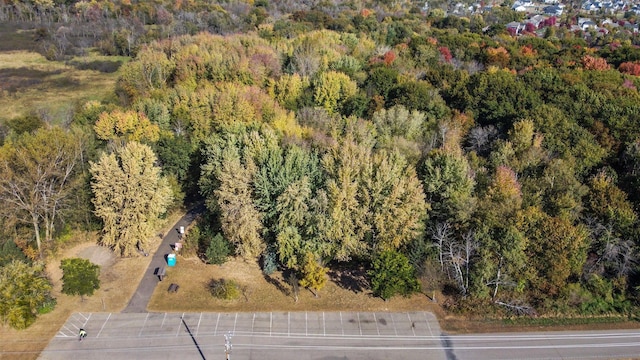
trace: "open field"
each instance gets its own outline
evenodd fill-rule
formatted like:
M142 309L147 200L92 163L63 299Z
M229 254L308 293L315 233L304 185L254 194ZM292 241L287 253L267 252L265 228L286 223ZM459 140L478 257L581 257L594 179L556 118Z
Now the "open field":
M122 59L93 56L74 59L66 64L61 62L49 61L39 53L26 51L12 51L8 52L0 52L0 108L4 109L0 117L0 122L20 116L36 113L53 122L68 122L73 114L73 109L89 100L110 101L115 97L114 90L117 77L116 70Z

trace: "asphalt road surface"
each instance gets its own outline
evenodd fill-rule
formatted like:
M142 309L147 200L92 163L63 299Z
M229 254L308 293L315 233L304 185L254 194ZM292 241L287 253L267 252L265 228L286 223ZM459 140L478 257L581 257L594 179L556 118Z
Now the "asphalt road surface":
M640 330L609 330L605 331L588 331L524 333L503 333L444 337L444 342L450 346L454 355L451 359L464 360L471 359L475 360L492 359L593 359L640 359Z
M406 359L468 360L500 359L640 359L640 330L484 334L480 335L448 335L442 333L436 318L429 312L390 313L386 312L339 312L335 313L311 312L267 312L260 313L75 313L69 318L39 357L46 360L71 359L227 359L225 348L225 334L229 337L230 352L228 359L329 360ZM80 328L85 328L90 335L80 343L77 336Z
M230 359L293 360L425 359L446 360L446 355L441 344L440 329L434 314L424 312L388 313L341 312L335 313L311 312L269 312L261 313L105 313L73 314L38 358L47 360L66 359L226 359L225 344L225 335L230 336ZM88 330L88 337L81 342L77 340L79 327Z

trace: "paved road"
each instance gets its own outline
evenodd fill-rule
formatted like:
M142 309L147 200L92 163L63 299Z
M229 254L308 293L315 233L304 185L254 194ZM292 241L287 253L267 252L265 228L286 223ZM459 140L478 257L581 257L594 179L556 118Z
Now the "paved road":
M39 357L44 360L80 359L225 359L225 334L231 334L232 359L289 360L328 360L423 359L446 360L446 355L441 345L440 330L437 320L433 314L425 312L391 313L340 312L336 313L308 312L274 312L270 313L154 313L129 314L105 313L73 314ZM89 336L82 342L77 341L77 332L80 327L87 329Z
M172 245L179 240L179 234L178 230L180 226L186 227L194 220L196 216L204 212L205 208L204 204L199 204L188 211L186 215L181 218L175 225L172 231L165 235L162 242L153 257L137 289L134 293L127 306L122 312L127 313L143 313L147 311L146 309L149 301L159 280L156 274L157 269L166 265L166 261L165 256L172 252Z
M609 331L591 331L520 333L503 333L444 337L445 341L453 350L454 357L449 359L463 360L504 359L640 359L640 330L611 330Z

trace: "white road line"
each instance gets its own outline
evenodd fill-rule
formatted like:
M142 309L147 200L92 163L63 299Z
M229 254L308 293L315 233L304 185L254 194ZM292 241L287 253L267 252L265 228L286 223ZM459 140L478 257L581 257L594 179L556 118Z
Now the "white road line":
M166 317L167 314L165 312L164 315L163 320L161 324L161 329L163 328Z
M272 322L273 324L272 312L270 312L270 321L269 334L271 337L272 329Z
M254 333L254 329L255 321L256 314L255 312L253 313L252 326L251 333Z
M373 315L374 317L374 321L376 326L377 334L380 335L379 329L377 323L377 319L374 311Z
M235 317L233 329L233 333L235 333L236 329L236 326L238 315L237 311L235 314Z
M325 314L323 311L322 315L323 321L323 336L326 336L326 325L325 318Z
M423 314L429 330L429 334L432 336L434 336L433 332L430 325L430 322L426 313L427 312L423 312Z
M86 319L82 327L84 328L88 322L91 317L92 313L91 312L87 318L86 316Z
M219 319L221 314L219 312L218 314L216 324L214 331L214 336L217 335L217 330L219 322Z
M414 324L413 323L409 313L406 313L409 319L409 322L411 326L412 331L414 336L416 335L415 332Z
M145 318L145 321L144 321L141 329L138 335L139 338L141 336L146 324L147 320L149 316L149 314L148 312Z
M362 329L359 317L359 312L357 312L358 325L360 333L361 337L362 335Z
M290 312L288 312L288 336L290 336Z
M308 326L307 313L305 310L305 336L308 336Z
M179 325L175 336L177 337L179 334L182 323L184 320L184 313L185 315L184 311L180 319L182 320L179 323Z
M390 313L390 314L392 321L394 329L394 332L396 337L398 336L397 329L395 322L393 318L393 313Z
M197 326L196 333L195 335L197 336L199 331L199 327L201 322L202 316L204 314L200 313L199 321L198 322Z
M341 326L342 334L344 337L344 328L342 320L342 316L341 312L339 312L340 316L340 324Z
M103 330L106 324L110 318L111 314L110 312L107 318L103 324L100 330L96 336L96 338L98 338Z

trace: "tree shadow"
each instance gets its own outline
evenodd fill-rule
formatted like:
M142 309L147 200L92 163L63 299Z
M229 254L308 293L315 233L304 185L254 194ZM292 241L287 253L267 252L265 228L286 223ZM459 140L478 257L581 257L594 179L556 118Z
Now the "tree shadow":
M356 268L339 268L333 269L328 272L329 277L333 281L339 286L347 290L357 293L362 292L369 288L369 282L368 282L365 269L361 267Z
M276 287L279 291L283 293L284 295L289 296L289 288L286 286L278 279L265 274L263 274L264 279L270 284Z

